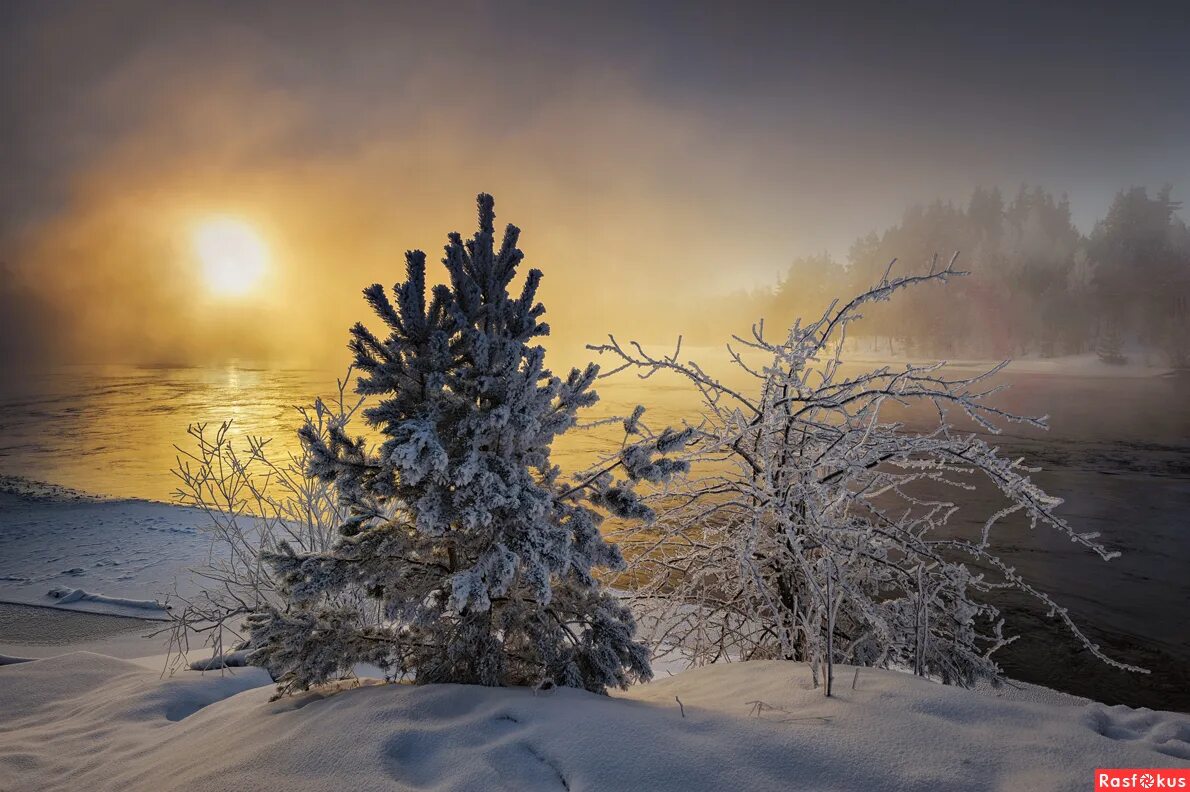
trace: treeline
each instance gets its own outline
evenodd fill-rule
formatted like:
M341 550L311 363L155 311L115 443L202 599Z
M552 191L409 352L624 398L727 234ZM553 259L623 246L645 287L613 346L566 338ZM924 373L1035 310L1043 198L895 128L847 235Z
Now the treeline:
M1119 191L1106 215L1085 236L1072 223L1069 203L1038 188L1023 188L1008 201L998 189L977 188L965 206L939 201L909 209L900 223L880 233L872 232L854 241L844 262L825 254L796 259L773 290L747 297L766 303L760 313L781 327L793 318L817 316L833 298L859 293L880 279L894 257L893 275L924 269L935 254L946 258L960 250L960 266L972 274L944 285L913 291L897 301L868 308L856 332L877 351L916 355L1009 357L1029 354L1052 356L1098 351L1105 360L1121 363L1130 349L1143 347L1176 367L1188 365L1187 304L1190 293L1190 231L1176 213L1180 206L1167 187L1151 197L1144 187ZM730 299L733 314L743 300L738 295Z

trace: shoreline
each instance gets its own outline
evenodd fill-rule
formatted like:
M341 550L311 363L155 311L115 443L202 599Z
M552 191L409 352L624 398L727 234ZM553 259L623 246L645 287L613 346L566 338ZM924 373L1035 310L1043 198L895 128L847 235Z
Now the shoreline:
M155 629L168 622L118 614L97 613L16 602L0 599L0 643L34 646L54 646L69 647L77 644L106 639L142 629Z
M1184 475L1155 478L1156 471L1143 470L1147 496L1162 510L1147 521L1128 523L1117 520L1137 486L1111 458L1093 448L1095 459L1071 458L1071 449L1055 448L1047 467L1058 470L1067 488L1086 495L1071 506L1084 514L1081 521L1111 537L1126 554L1110 566L1025 531L1005 536L1022 570L1053 587L1061 601L1071 603L1081 625L1091 630L1097 640L1121 656L1153 670L1151 675L1137 679L1091 663L1044 615L1006 603L1011 630L1022 637L996 657L1007 676L1105 702L1189 712L1190 649L1180 637L1173 604L1185 586L1180 559L1190 546L1176 519L1157 520L1156 515L1184 513L1179 504L1190 508L1190 492ZM142 499L102 498L67 488L7 476L0 485L0 601L64 614L91 613L124 618L147 626L168 627L166 612L118 606L119 599L162 603L196 594L202 584L190 572L205 565L212 547L206 528L209 518L201 509ZM60 602L47 592L62 588L92 592L109 601ZM145 643L119 651L140 655L163 653L164 647ZM4 630L0 626L0 653L20 655L22 651L6 651ZM1150 465L1166 464L1168 456L1150 455ZM1154 611L1150 603L1166 603Z
M68 488L9 477L0 480L0 601L16 605L35 606L58 611L96 614L167 623L170 600L196 593L199 587L191 571L204 565L210 549L210 537L204 531L209 518L204 511L185 506L151 501L97 497Z

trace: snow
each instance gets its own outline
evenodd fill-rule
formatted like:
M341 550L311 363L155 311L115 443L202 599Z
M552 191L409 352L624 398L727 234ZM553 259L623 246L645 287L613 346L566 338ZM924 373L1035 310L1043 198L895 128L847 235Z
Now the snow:
M979 693L888 671L861 669L854 691L849 668L838 696L828 701L809 687L809 671L801 664L769 661L711 666L638 687L610 698L564 687L543 695L526 688L354 683L270 702L273 688L259 669L238 669L232 674L186 672L168 679L138 664L82 652L0 668L0 789L87 790L448 790L491 789L540 790L851 789L1085 790L1096 767L1190 767L1190 716L1099 705L1036 688Z
M248 660L249 650L238 650L205 657L192 661L189 665L189 670L202 671L207 671L220 669L245 667L249 665Z
M188 570L204 561L211 541L198 530L208 522L202 511L147 501L98 499L67 490L7 478L0 482L0 601L97 613L156 619L169 618L163 606L176 587L183 591L192 591L195 585Z
M159 611L163 612L169 609L169 605L164 605L156 600L145 600L110 596L86 591L82 589L75 589L59 586L51 589L47 594L61 605L82 602L88 602L128 609Z
M528 688L348 684L270 702L275 689L263 670L248 668L163 675L162 641L142 637L147 621L24 607L44 622L47 645L16 643L0 628L0 790L240 790L503 789L536 790L860 789L1085 790L1095 767L1190 767L1190 715L1103 705L1031 685L967 691L894 672L837 667L835 697L828 701L812 688L807 666L780 662L735 663L682 672L654 663L659 680L605 697L566 688L536 695ZM0 599L110 613L111 604L82 600L62 605L46 593L57 585L142 601L159 598L207 553L201 512L142 501L109 501L27 488L0 495ZM70 632L69 622L96 619L130 623L138 631L50 646L49 636ZM103 653L69 651L85 645Z

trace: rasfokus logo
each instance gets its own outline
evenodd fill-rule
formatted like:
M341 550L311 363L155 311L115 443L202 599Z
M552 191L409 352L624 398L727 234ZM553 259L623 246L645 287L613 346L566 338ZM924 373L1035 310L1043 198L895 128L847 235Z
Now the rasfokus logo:
M1095 769L1095 791L1120 789L1137 790L1151 790L1190 789L1190 768L1181 769L1167 768L1122 768L1104 769Z

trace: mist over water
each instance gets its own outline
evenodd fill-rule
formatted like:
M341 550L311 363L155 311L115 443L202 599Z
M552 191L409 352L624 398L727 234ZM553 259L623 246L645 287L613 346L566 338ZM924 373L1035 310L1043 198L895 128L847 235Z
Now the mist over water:
M0 385L0 473L42 480L104 495L169 501L174 488L175 445L190 446L186 428L191 424L233 421L233 436L253 435L271 439L271 447L282 453L297 449L298 407L311 405L316 397L333 398L345 370L252 368L233 363L222 367L151 368L128 366L76 366L59 368ZM1153 376L1103 377L1017 372L1001 372L998 382L1011 386L995 396L995 404L1023 415L1049 415L1049 432L1011 424L1002 436L1004 446L1020 445L1024 454L1048 469L1048 476L1072 475L1078 472L1180 479L1190 477L1190 413L1183 405L1187 383L1181 378ZM699 407L695 394L680 382L659 376L645 381L625 372L599 381L600 402L589 411L589 419L626 414L639 402L649 407L648 420L657 425L696 419ZM584 468L605 444L596 433L565 439L555 451L555 461L572 470ZM720 350L687 350L709 364L707 370L720 375L712 361L725 357ZM363 433L363 420L352 426Z
M310 407L318 396L328 401L338 398L338 382L346 372L326 369L263 369L233 364L221 367L70 366L55 369L0 386L0 473L58 484L100 495L170 501L176 486L177 446L193 450L194 442L187 432L188 426L207 423L212 432L222 421L230 421L237 448L246 447L246 436L269 438L269 450L280 457L298 450L299 407ZM649 413L651 421L680 421L683 407L696 407L692 400L683 402L678 387L626 377L601 384L602 401L588 415L589 420L628 413L638 401L658 405ZM597 434L578 433L578 438L565 438L554 459L569 470L587 466L590 455L608 449ZM368 434L362 417L352 424L353 433ZM350 383L345 398L355 402Z

